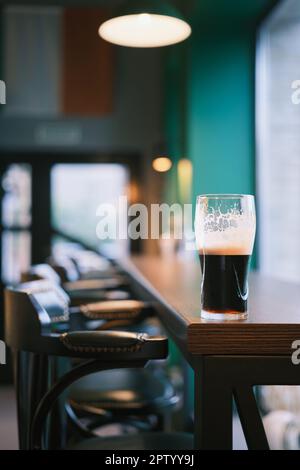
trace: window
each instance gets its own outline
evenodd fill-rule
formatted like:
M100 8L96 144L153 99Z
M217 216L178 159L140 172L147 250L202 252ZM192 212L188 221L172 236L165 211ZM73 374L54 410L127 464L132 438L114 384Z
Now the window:
M259 198L259 224L260 268L263 273L292 281L300 282L300 124L300 106L292 103L292 83L296 80L300 80L300 9L298 0L284 0L263 25L259 34L257 62L257 142L258 146L257 167Z
M31 169L30 165L22 164L10 164L2 176L2 188L3 192L2 203L2 282L7 283L17 283L20 279L21 272L27 270L30 264L31 258L31 237L30 233L31 221Z
M51 174L51 190L52 222L53 228L57 230L60 234L68 235L96 249L99 248L100 242L96 235L96 227L99 220L96 215L97 208L102 203L108 203L117 204L119 197L127 194L127 189L129 181L129 175L126 167L120 164L101 164L60 164L54 165ZM101 243L110 244L109 248L120 253L126 252L128 245L127 240L109 240ZM127 231L127 217L124 213L120 219L124 225L123 230Z
M257 64L257 171L259 195L259 263L262 272L285 280L300 282L300 110L300 106L292 103L292 83L300 78L300 15L299 0L284 0L263 25L259 34ZM300 401L300 387L284 386L264 386L261 392L263 407L268 412L279 410L288 412L292 419L286 426L284 437L285 448L299 449L299 443L294 437L293 420L299 411ZM276 427L284 432L284 426L280 414L268 414L273 431ZM278 437L278 433L273 432L269 424L269 439Z

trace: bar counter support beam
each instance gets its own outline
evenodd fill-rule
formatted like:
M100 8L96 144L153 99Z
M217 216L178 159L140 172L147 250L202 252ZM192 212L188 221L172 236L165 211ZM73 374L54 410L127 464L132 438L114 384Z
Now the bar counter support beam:
M194 417L195 421L194 438L194 442L195 448L209 450L216 449L227 450L232 448L232 391L227 382L223 380L222 374L219 374L217 369L209 367L209 363L207 363L206 358L199 358L195 363L194 372L195 370L195 390Z
M203 450L225 450L232 449L232 400L234 395L237 403L237 407L248 447L251 450L264 450L269 448L263 425L253 392L253 387L257 385L300 385L300 368L293 364L290 356L192 356L191 361L195 375L195 394L194 398L195 422L195 448Z

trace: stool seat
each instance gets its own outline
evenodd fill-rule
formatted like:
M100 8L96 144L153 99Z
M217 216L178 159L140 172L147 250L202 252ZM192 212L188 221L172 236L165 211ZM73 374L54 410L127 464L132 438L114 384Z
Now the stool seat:
M107 438L96 438L86 439L74 445L72 445L67 449L78 450L155 450L189 450L193 449L193 438L191 434L183 433L163 433L159 432L155 433L141 433L134 435L130 435Z
M74 306L82 305L85 304L99 301L116 300L126 300L130 298L130 295L128 291L118 289L109 291L97 290L94 291L90 290L89 291L82 289L78 290L68 291L67 292L71 300L71 304Z
M72 405L85 409L96 412L97 408L111 411L115 410L119 413L123 411L136 413L141 412L154 413L170 406L174 406L179 399L169 381L161 374L156 374L147 369L119 369L99 372L85 377L77 381L70 387L68 397Z

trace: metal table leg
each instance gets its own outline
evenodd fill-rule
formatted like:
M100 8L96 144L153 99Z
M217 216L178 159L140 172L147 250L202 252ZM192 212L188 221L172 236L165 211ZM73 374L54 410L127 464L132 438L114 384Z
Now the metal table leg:
M195 392L194 399L195 409L194 413L195 425L195 448L204 450L215 449L225 450L232 449L232 391L224 377L221 370L219 371L215 363L211 366L205 357L196 359L194 364L195 382Z
M264 450L269 448L267 438L253 391L253 385L300 385L300 379L299 368L292 364L291 358L286 356L194 356L192 363L195 375L195 396L194 400L195 412L195 449L232 449L232 400L234 395L247 444L250 450Z

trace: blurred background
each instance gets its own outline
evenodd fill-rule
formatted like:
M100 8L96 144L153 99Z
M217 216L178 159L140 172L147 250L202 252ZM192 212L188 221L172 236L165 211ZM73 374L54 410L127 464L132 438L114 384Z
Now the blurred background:
M298 0L173 0L192 26L192 35L184 43L164 48L141 49L112 46L98 36L98 27L122 0L60 0L50 2L32 1L0 2L0 78L6 82L6 104L0 106L0 249L1 287L18 282L21 273L33 263L40 263L50 254L53 243L62 238L83 243L87 248L100 249L96 234L96 208L102 202L114 203L122 194L128 196L130 202L155 203L194 202L197 194L223 192L256 194L258 214L258 229L253 266L264 273L294 282L300 282L300 133L300 106L292 102L293 82L300 79L300 5ZM159 253L157 240L117 241L107 241L109 252L120 255L132 252ZM8 382L7 368L0 368L0 381ZM157 157L166 157L168 161L158 161ZM1 324L0 338L4 338Z

